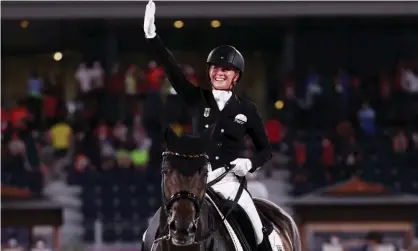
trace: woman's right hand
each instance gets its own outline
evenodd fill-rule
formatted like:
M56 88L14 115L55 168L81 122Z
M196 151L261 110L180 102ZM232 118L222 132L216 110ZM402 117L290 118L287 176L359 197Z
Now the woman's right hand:
M156 35L156 27L154 23L155 19L155 3L152 1L154 0L149 0L149 1L146 7L144 18L144 27L145 37L149 39L154 38Z

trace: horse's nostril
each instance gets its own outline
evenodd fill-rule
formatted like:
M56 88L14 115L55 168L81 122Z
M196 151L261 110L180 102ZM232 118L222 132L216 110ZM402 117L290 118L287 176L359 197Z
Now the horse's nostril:
M174 220L170 222L169 226L170 230L175 231L176 229L176 221Z
M197 229L196 225L194 224L193 223L189 229L189 232L193 234L194 233L196 233Z

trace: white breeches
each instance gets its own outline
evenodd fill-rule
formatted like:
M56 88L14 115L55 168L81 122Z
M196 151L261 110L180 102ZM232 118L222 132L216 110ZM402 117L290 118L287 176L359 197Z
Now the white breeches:
M262 223L256 208L252 199L248 192L244 190L238 202L239 205L244 209L248 216L252 224L253 228L255 232L257 244L259 244L263 241ZM240 184L238 178L232 173L228 173L224 178L217 183L212 186L213 190L222 195L225 199L234 200L239 188ZM220 168L208 173L208 182L213 180L224 172L225 172L225 168Z

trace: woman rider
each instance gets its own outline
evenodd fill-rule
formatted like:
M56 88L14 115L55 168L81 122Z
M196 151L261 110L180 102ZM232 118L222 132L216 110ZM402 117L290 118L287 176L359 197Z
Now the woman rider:
M228 45L222 45L212 50L209 54L207 60L209 78L212 86L211 90L202 89L191 84L187 79L179 65L156 33L155 21L155 3L151 0L147 5L144 20L144 30L147 41L165 70L170 82L177 93L186 103L196 111L193 116L194 124L194 131L201 134L212 125L214 125L212 141L208 151L212 170L207 181L213 180L215 175L223 172L228 165L234 166L230 173L211 187L227 199L234 199L240 184L236 176L244 176L249 172L254 172L266 163L272 156L271 149L265 131L263 122L255 104L249 100L238 97L233 91L234 86L238 83L244 71L244 58L238 50ZM268 237L264 235L262 223L250 194L245 189L237 203L246 211L252 223L254 229L259 250L271 250ZM252 158L243 158L239 156L245 135L250 135L257 151Z

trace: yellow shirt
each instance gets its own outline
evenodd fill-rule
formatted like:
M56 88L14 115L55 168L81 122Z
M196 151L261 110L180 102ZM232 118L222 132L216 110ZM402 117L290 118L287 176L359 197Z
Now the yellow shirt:
M68 124L64 123L59 123L55 125L50 129L52 141L52 144L55 149L65 149L69 148L70 143L69 141L69 137L72 131L71 127Z

